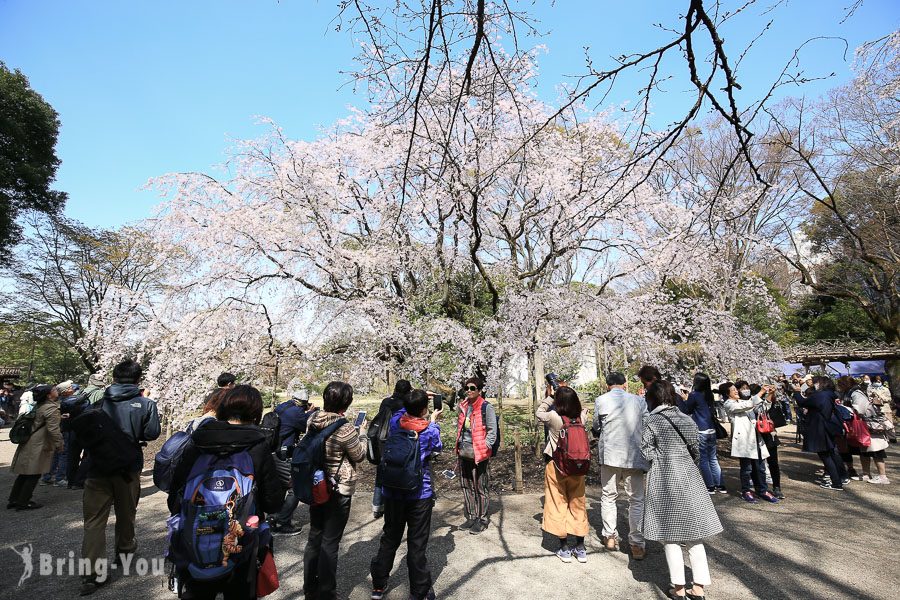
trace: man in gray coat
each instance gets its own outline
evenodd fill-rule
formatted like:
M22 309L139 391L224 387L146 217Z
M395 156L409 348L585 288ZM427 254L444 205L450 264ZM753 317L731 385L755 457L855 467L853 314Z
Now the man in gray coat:
M618 372L610 372L605 380L611 391L598 397L595 402L593 431L598 440L598 448L602 487L601 508L603 542L606 549L612 551L618 549L617 516L618 479L622 479L629 501L629 540L633 559L643 560L646 554L643 533L644 491L644 480L648 465L641 452L641 438L644 420L648 414L645 401L641 397L627 392L625 375Z

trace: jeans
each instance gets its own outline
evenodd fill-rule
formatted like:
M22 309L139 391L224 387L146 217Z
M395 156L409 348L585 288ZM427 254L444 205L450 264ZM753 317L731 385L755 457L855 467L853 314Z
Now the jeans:
M602 536L607 537L617 536L617 509L616 502L618 495L618 478L622 477L629 504L629 540L630 544L641 547L645 547L645 540L642 533L644 516L645 473L641 470L629 469L600 465L602 491L601 502Z
M308 541L304 553L304 579L303 588L305 597L320 600L337 600L336 577L339 545L349 518L351 498L335 492L330 500L325 505L310 507L310 525Z
M383 498L381 477L379 468L376 468L376 471L372 504L372 508L373 512L384 512L385 506Z
M762 494L766 492L767 488L761 460L740 457L740 469L741 489L742 493L755 490L758 494Z
M69 445L69 437L64 434L64 448L62 451L54 453L50 469L42 478L46 482L53 480L58 481L65 480L67 471L67 452Z
M396 553L403 539L404 529L407 534L407 563L410 585L410 598L425 599L432 586L432 578L428 565L426 553L431 529L431 518L434 505L434 497L420 500L386 500L383 531L378 552L370 565L373 589L385 589L394 563Z
M715 433L699 433L698 436L700 457L699 462L700 470L707 488L720 487L724 487L724 480L717 456L717 442Z

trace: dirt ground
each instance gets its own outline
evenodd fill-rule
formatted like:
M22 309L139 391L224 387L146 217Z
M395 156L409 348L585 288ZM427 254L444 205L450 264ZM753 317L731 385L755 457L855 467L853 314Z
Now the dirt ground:
M895 548L900 536L900 471L896 470L900 456L895 445L888 450L889 475L896 473L893 485L877 486L854 481L844 493L822 490L812 482L818 460L797 450L790 427L784 429L781 456L786 501L776 504L747 505L735 494L714 496L726 532L706 541L713 583L708 589L709 599L789 599L850 598L868 600L895 598L900 585ZM600 525L599 487L588 485L591 532L588 564L563 564L542 547L541 519L540 459L525 461L527 494L513 494L509 458L502 458L494 467L491 527L479 537L457 529L462 520L457 481L441 481L428 554L438 597L480 600L507 596L516 599L579 598L663 598L669 575L659 544L650 543L648 559L642 562L632 561L626 553L601 551L598 537ZM39 554L60 558L78 557L81 539L81 492L38 486L35 500L46 505L38 511L1 513L0 532L0 598L75 598L78 592L77 576L39 574ZM381 522L371 520L369 491L361 488L353 502L350 521L342 542L338 575L340 598L360 600L370 597L369 563L377 548ZM147 471L142 479L142 496L138 517L139 558L159 557L164 549L165 496L154 487ZM305 532L292 538L276 538L276 552L282 587L271 599L302 598L302 554L306 539L307 510L301 506L294 517ZM168 599L176 597L167 590L164 576L115 575L113 583L92 596L98 600L128 598ZM8 466L14 451L6 430L0 431L0 488L9 489L13 478ZM408 593L402 547L386 597L405 599ZM23 559L14 552L29 543L33 548L33 575L18 585L23 573ZM737 460L722 459L728 489L737 490ZM619 534L627 534L626 501L619 496ZM449 453L436 460L435 471L454 467ZM368 466L361 478L371 488Z

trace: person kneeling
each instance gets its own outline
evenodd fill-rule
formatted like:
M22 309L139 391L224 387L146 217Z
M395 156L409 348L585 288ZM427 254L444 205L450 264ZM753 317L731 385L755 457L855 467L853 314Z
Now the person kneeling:
M416 389L404 401L404 407L391 418L388 437L385 443L379 470L385 508L383 532L378 553L371 563L371 572L373 584L372 599L379 600L383 597L397 551L407 528L407 561L410 583L410 599L434 599L431 574L428 566L426 554L431 527L431 518L435 500L430 460L432 455L442 450L438 420L442 411L435 410L428 420L428 398L425 391Z

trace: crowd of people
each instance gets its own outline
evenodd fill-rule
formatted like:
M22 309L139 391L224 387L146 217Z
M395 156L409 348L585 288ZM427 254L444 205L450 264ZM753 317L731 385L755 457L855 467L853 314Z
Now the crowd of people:
M325 386L319 409L302 389L264 415L261 391L223 372L198 415L168 440L156 457L153 480L168 494L168 559L172 565L170 586L181 598L242 600L264 596L278 585L272 538L302 533L292 520L301 502L309 506L309 525L303 559L303 590L306 598L336 599L339 549L364 460L377 465L372 503L373 518L384 520L379 547L370 564L373 600L383 599L401 540L406 536L410 599L435 598L427 551L436 496L431 461L443 448L440 423L445 398L400 379L372 419L347 420L354 393L351 384L334 381ZM628 499L628 553L638 562L646 557L648 539L662 544L671 583L668 598L702 598L711 581L703 540L724 530L711 497L728 493L718 455L718 441L729 437L731 457L739 460L740 498L749 503L784 501L778 457L778 428L796 420L805 451L816 453L823 462L821 487L840 491L852 480L888 485L885 450L895 437L890 393L882 380L794 376L762 385L740 380L714 384L706 373L696 373L690 388L669 382L653 365L639 369L640 393L629 393L626 375L615 371L606 375L607 392L594 399L593 421L575 389L551 377L534 418L545 425L543 531L559 541L555 554L563 563L588 562L585 540L589 533L585 479L594 456L599 464L603 549L619 550L617 499L621 485ZM16 476L6 508L24 511L42 508L31 496L40 482L83 492L82 596L91 594L109 581L99 563L107 560L106 531L110 508L116 511L114 561L123 561L136 550L135 528L144 446L161 435L156 403L145 395L140 364L126 359L114 368L110 386L94 375L83 390L69 380L54 386L40 384L18 395L15 407L7 386L3 410L19 414L9 437L18 445L11 467ZM447 406L455 412L455 459L464 503L458 528L478 536L490 527L490 464L500 444L499 418L484 396L484 381L472 376ZM690 583L685 578L685 551L692 575Z

